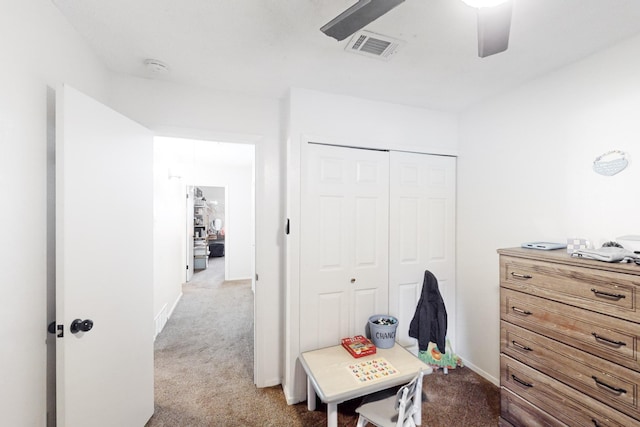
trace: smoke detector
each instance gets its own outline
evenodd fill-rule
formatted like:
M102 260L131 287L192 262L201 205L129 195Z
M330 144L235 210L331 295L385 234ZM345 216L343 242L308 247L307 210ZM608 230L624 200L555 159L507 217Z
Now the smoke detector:
M346 51L384 60L389 60L405 42L401 40L367 31L362 30L355 33L347 44L345 48Z
M169 70L167 65L161 61L154 59L146 59L144 62L146 68L150 76L155 77L161 75L166 74Z

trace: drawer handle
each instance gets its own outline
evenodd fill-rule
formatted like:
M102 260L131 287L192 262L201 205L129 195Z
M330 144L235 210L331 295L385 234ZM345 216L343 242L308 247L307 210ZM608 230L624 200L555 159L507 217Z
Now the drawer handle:
M605 343L620 347L621 346L626 346L626 343L621 341L617 341L611 340L601 336L594 332L592 332L592 334L596 340L605 342Z
M512 310L520 314L529 315L533 314L533 313L527 310L524 310L514 306L512 306Z
M511 375L513 380L526 387L533 387L534 385L530 383L520 379L514 374Z
M514 346L526 351L534 351L531 348L522 344L521 344L514 340L512 340L512 343Z
M516 272L511 272L511 275L516 278L526 279L530 279L534 276L524 274L514 273Z
M592 376L592 378L596 383L597 385L602 387L616 394L620 395L624 393L625 395L627 392L625 389L612 386L600 380L595 376Z
M622 294L614 294L597 290L593 288L591 290L597 297L613 299L618 300L624 298L626 298L626 296Z

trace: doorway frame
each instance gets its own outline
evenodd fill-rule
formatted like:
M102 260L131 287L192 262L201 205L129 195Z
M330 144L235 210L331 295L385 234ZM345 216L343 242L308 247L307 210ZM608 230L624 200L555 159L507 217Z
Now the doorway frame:
M258 270L258 265L260 261L257 251L260 233L263 232L263 228L259 223L257 214L262 208L260 195L265 192L256 178L259 170L264 167L263 135L232 133L220 132L202 129L168 127L162 126L151 129L155 137L190 139L214 143L219 142L238 144L250 144L254 146L252 198L253 202L253 214L252 223L253 227L252 274L251 280L254 293L254 315L253 340L254 344L253 371L253 382L259 388L272 386L278 384L271 378L267 378L265 363L268 358L269 349L267 343L260 338L270 335L267 329L268 321L263 321L267 316L266 311L259 309L265 306L266 296L256 284L256 278L259 277ZM180 264L184 263L184 259L180 259ZM226 198L229 191L225 191ZM227 268L225 263L225 276Z

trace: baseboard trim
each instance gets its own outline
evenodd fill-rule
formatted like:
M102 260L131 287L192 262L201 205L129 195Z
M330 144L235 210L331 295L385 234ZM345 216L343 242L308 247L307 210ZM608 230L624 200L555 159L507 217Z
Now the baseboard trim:
M259 388L263 388L276 386L281 384L281 382L279 378L274 378L264 381L264 383L260 384L256 384L256 387Z
M295 398L287 386L283 384L282 386L286 401L288 405L291 405L296 404L301 402L303 400L297 399Z
M489 374L485 371L473 364L469 362L463 358L461 358L463 361L465 367L467 367L476 373L492 383L498 387L500 386L500 384L499 379Z
M155 329L154 340L154 342L156 338L160 333L166 324L168 318L167 313L167 304L165 304L161 309L154 319Z
M172 315L177 305L181 299L183 295L182 291L181 291L178 296L171 308L168 314L168 318L170 318Z
M165 304L159 312L154 319L155 328L154 341L164 328L168 320L172 315L178 303L181 299L183 294L181 291L169 311L167 311L167 304Z

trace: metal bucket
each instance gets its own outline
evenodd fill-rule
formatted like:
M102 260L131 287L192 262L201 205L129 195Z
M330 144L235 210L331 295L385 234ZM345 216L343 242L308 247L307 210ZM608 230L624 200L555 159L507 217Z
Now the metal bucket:
M396 331L398 324L398 319L392 316L386 315L375 315L370 317L368 321L371 339L374 345L378 348L386 349L394 346L395 342Z

